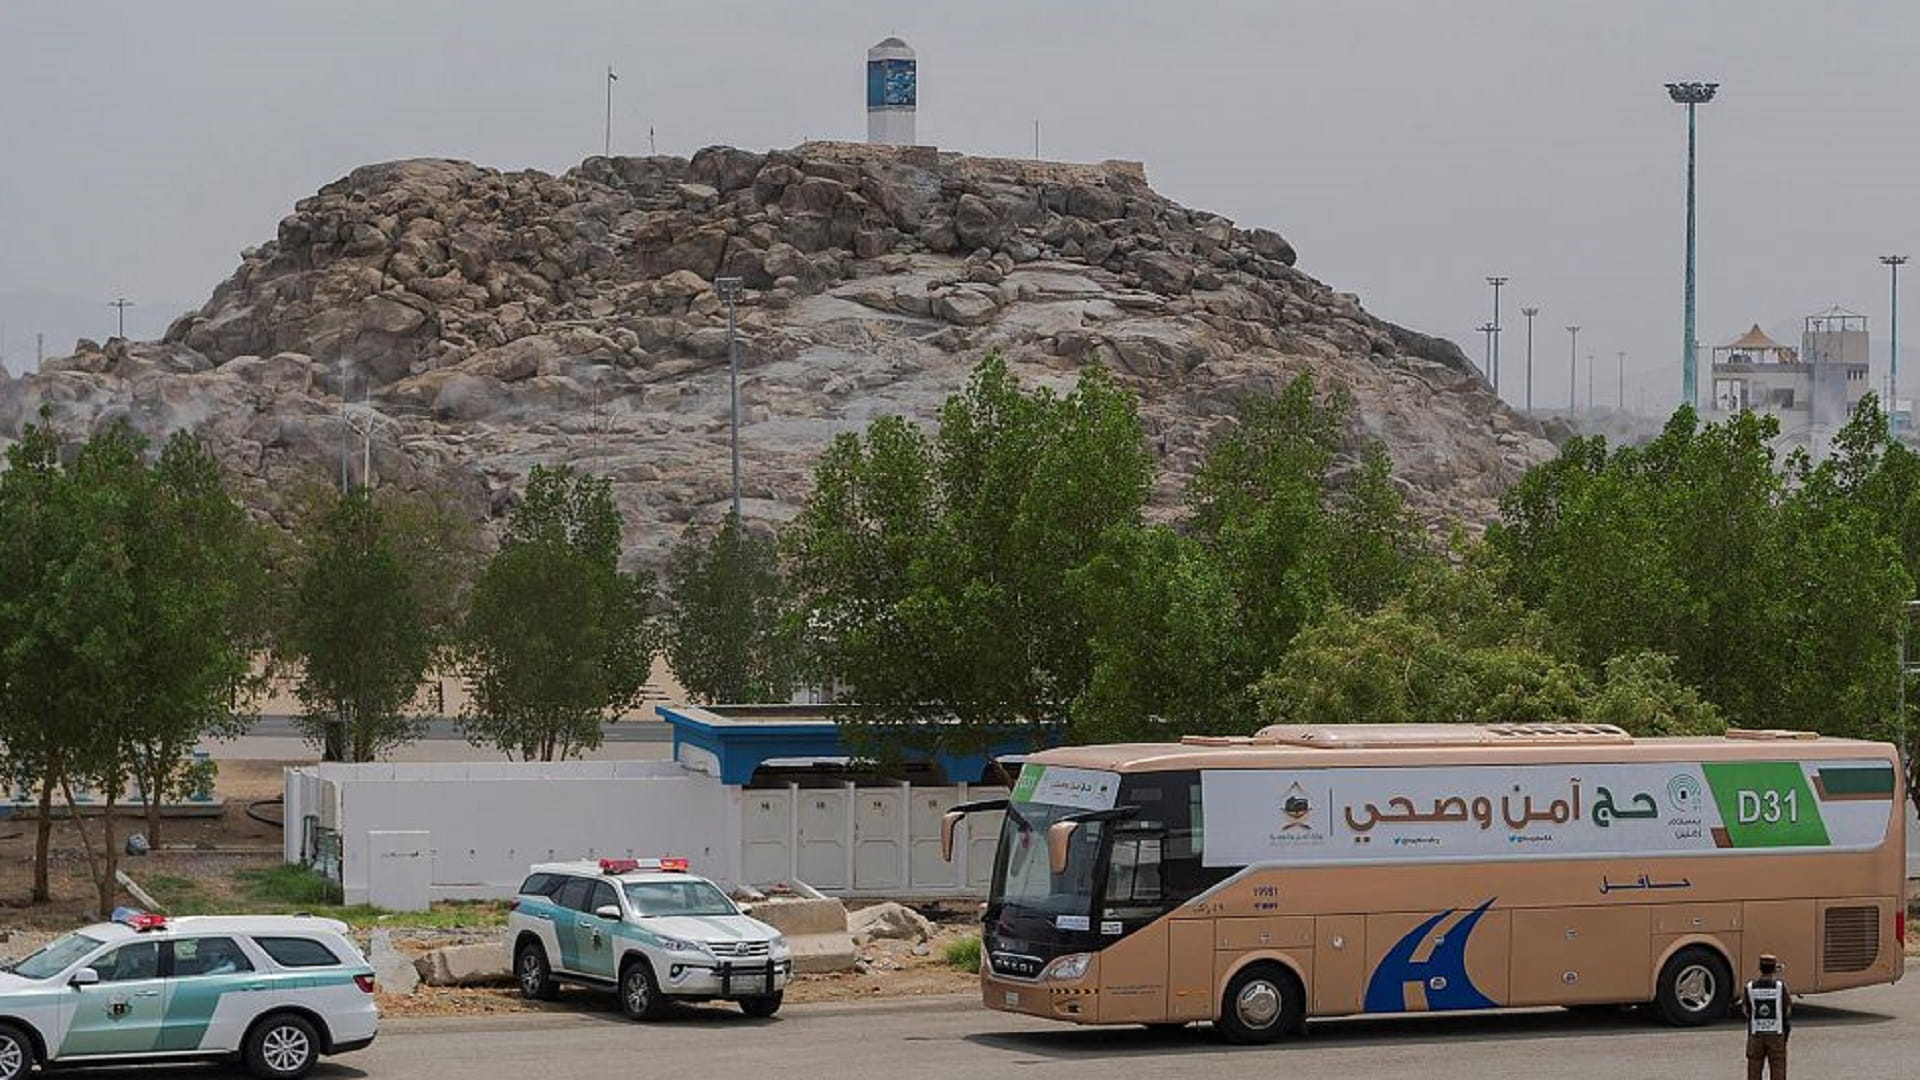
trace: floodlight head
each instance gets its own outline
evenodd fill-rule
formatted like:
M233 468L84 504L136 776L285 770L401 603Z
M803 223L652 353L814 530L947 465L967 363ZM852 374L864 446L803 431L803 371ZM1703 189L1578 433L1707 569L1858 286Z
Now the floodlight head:
M1509 279L1504 276L1488 276L1486 280L1490 285L1499 286L1504 285Z
M1692 105L1712 101L1719 84L1704 82L1677 82L1665 84L1671 98L1676 103Z
M1538 315L1541 309L1536 306L1522 306L1521 311L1523 317L1532 318Z
M1576 334L1582 328L1577 325L1567 325L1566 330L1571 334Z
M1896 266L1904 264L1908 261L1908 256L1904 255L1888 255L1880 257L1879 261L1884 264L1891 266Z
M732 277L720 277L715 279L714 283L716 291L722 300L730 302L736 300L741 292L742 280L739 276Z

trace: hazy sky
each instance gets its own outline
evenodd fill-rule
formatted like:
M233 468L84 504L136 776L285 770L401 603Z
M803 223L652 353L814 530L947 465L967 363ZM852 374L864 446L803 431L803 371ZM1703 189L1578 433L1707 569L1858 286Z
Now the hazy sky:
M1379 0L854 2L734 3L440 0L0 1L0 290L198 302L300 197L362 163L408 156L453 156L504 168L562 170L601 148L604 67L616 67L614 150L644 154L651 124L662 152L685 154L717 142L764 150L815 137L864 138L864 49L894 32L920 51L920 141L979 154L1028 155L1037 118L1047 158L1139 158L1162 194L1288 235L1307 270L1392 320L1453 338L1477 358L1491 302L1484 275L1505 273L1503 388L1514 402L1524 395L1523 303L1537 304L1536 400L1565 402L1568 322L1582 324L1581 352L1601 356L1600 400L1611 401L1616 351L1627 350L1630 406L1643 382L1650 406L1678 395L1685 123L1661 83L1692 78L1721 81L1721 98L1701 111L1700 338L1716 344L1756 321L1775 328L1838 302L1873 317L1876 372L1883 361L1887 281L1876 255L1916 248L1920 3L1744 0Z

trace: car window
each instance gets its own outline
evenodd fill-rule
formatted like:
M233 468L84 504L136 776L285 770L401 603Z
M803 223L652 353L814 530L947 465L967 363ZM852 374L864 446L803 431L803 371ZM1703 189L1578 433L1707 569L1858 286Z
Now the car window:
M171 972L174 977L193 977L252 972L253 965L233 939L225 937L179 939L173 942L173 962Z
M157 978L159 973L159 941L145 941L126 944L109 952L88 965L98 973L102 983L131 981Z
M636 914L643 916L724 916L738 914L738 910L716 886L703 880L688 879L671 881L629 881L624 887L629 903Z
M70 933L55 940L12 965L8 970L24 978L39 980L54 977L102 944L100 940L78 933Z
M589 912L597 912L601 907L610 905L618 907L618 899L612 886L606 882L596 882L592 891L591 898L585 910Z
M298 937L272 937L256 936L254 940L276 963L284 967L299 968L334 966L341 962L326 944L310 938Z
M566 879L558 875L542 873L537 873L529 876L519 890L521 895L551 897L564 883Z
M595 883L588 878L569 878L559 891L553 896L560 906L575 910L587 910L586 903Z

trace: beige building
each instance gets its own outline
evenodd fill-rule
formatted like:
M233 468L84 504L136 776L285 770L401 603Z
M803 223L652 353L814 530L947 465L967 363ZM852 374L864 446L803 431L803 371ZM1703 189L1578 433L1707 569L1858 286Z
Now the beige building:
M1706 403L1706 420L1722 420L1744 410L1773 414L1780 420L1782 445L1822 450L1870 387L1867 318L1837 307L1805 319L1801 345L1797 348L1776 342L1756 324L1738 338L1712 350L1712 392Z

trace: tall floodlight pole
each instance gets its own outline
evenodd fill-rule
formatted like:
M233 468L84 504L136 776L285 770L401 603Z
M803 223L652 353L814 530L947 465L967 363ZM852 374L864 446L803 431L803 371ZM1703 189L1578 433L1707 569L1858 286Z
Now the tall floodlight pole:
M117 336L123 339L125 338L124 315L126 308L137 305L124 297L120 297L107 305L117 309Z
M1569 390L1569 416L1575 415L1577 407L1576 395L1577 387L1577 336L1581 328L1577 325L1568 325L1566 328L1570 336L1569 359L1570 363Z
M1500 323L1500 289L1509 279L1504 276L1487 276L1486 281L1493 287L1493 307L1491 351L1491 376L1496 395L1500 387L1499 345Z
M1483 334L1486 338L1483 356L1485 357L1483 374L1488 378L1489 383L1494 385L1495 392L1498 393L1497 384L1494 384L1493 353L1495 336L1497 332L1497 326L1492 322L1487 322L1478 327L1477 331Z
M1533 361L1533 322L1540 310L1538 306L1523 306L1521 311L1527 322L1526 353L1526 377L1525 410L1530 416L1533 410L1532 399Z
M1909 261L1906 255L1888 255L1879 258L1881 263L1888 266L1890 273L1889 361L1886 400L1883 407L1889 419L1894 417L1897 404L1897 376L1898 364L1897 341L1898 322L1897 287L1899 266Z
M727 309L727 334L730 384L732 499L732 513L737 523L741 518L741 476L739 434L738 356L736 334L735 306L743 280L738 277L722 277L715 279L715 286Z
M1616 409L1624 414L1624 368L1626 352L1621 350L1617 355L1617 386Z
M1665 84L1673 102L1686 105L1687 119L1686 255L1684 298L1683 380L1682 403L1690 407L1697 406L1697 347L1695 330L1696 258L1695 224L1696 218L1695 173L1696 148L1695 125L1696 106L1711 101L1717 89L1718 83L1686 82Z

